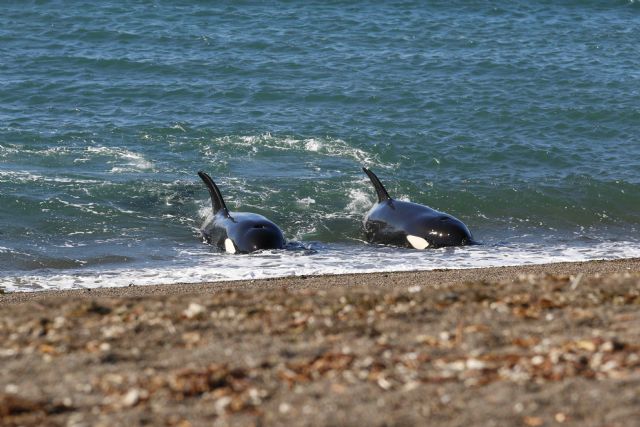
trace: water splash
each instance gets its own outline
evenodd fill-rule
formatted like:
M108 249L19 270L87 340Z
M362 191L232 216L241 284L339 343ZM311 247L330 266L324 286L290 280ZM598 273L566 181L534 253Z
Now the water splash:
M266 251L249 255L230 255L211 251L205 247L184 249L170 263L130 268L68 269L61 272L40 271L22 275L0 275L0 287L11 292L47 290L52 289L75 289L182 283L193 283L257 279L304 275L360 273L387 271L402 271L473 268L540 264L547 263L630 258L640 256L640 242L610 242L591 245L542 245L538 244L474 246L423 251L364 245L324 245L316 243L298 245L301 249L286 251Z

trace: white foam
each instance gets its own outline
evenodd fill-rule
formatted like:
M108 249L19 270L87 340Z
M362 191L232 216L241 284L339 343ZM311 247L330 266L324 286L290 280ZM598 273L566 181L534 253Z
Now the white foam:
M304 197L306 198L298 199L296 201L297 203L307 207L311 205L316 203L315 199L314 199L310 197Z
M308 151L312 151L317 152L322 147L322 143L319 141L315 139L310 139L305 141L305 149Z
M55 198L51 199L66 206L75 208L83 212L89 213L100 216L103 214L96 210L97 204L95 203L84 203L86 204L78 203L73 203L59 198Z
M12 144L8 147L0 145L0 153L4 156L7 154L13 154L18 153L22 155L27 154L39 156L43 156L48 157L48 156L65 155L72 152L72 148L64 146L59 146L51 147L43 149L39 148L35 149L31 149L26 147L21 144Z
M19 182L23 183L30 182L36 182L41 181L41 182L64 183L62 184L71 183L80 183L84 184L97 183L102 182L95 180L78 178L74 178L51 176L45 176L25 171L0 171L0 180L6 179L11 182Z
M349 189L349 202L345 208L346 213L352 215L359 215L364 213L368 211L374 203L373 199L371 197L372 192L368 188L368 192L362 189L356 188L358 189Z
M346 158L350 158L356 161L360 164L374 165L381 168L389 169L398 165L384 163L376 156L362 149L352 146L347 142L339 138L305 138L299 139L287 136L287 137L272 136L269 132L261 135L251 135L236 137L234 138L227 136L218 139L217 142L225 146L234 145L248 149L255 154L266 149L282 151L295 151L315 153L332 157ZM208 148L205 154L210 155L214 154Z
M137 153L125 148L115 147L94 146L85 148L87 153L102 155L112 158L106 164L113 165L110 172L115 174L120 173L146 171L154 171L154 163L148 160L141 154Z
M0 276L0 286L7 291L24 291L61 289L111 287L181 283L191 283L254 279L301 275L329 274L446 269L460 269L486 267L511 266L563 262L629 258L640 257L640 242L607 242L597 244L580 246L529 244L520 244L516 246L478 246L420 251L369 245L339 245L318 249L314 254L308 254L304 251L277 251L246 255L231 255L213 252L205 245L199 245L180 252L173 262L161 265L151 265L138 268L90 269L62 270L56 273L46 271L23 274L7 274Z

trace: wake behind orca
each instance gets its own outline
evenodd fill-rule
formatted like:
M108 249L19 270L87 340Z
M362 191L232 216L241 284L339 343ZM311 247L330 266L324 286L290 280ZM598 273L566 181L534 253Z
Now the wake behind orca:
M365 216L364 225L367 240L371 243L378 243L418 249L435 248L450 246L460 246L475 243L470 232L464 223L452 216L419 204L392 199L376 175L368 169L363 167L364 171L370 179L377 193L378 201Z
M248 253L264 249L282 249L286 243L283 233L277 225L263 216L258 214L245 212L237 212L231 213L228 209L217 186L208 174L200 170L198 174L208 188L211 198L213 210L213 215L208 216L201 229L202 234L207 242L229 253Z

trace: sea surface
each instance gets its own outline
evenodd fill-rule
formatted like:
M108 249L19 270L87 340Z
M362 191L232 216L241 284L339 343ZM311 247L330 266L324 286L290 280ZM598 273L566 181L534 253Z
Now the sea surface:
M632 1L267 1L129 1L3 1L0 5L0 287L8 292L257 278L291 275L514 265L640 256L640 4ZM419 251L366 244L361 221L375 199L375 192L360 168L364 165L376 172L393 196L445 211L464 221L482 246ZM276 221L293 244L289 250L229 256L203 243L198 230L211 208L208 192L195 173L202 169L214 176L231 210L259 212Z

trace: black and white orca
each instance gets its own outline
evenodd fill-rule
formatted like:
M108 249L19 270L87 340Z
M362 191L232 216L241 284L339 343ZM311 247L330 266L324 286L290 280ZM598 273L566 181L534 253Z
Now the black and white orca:
M364 218L364 226L367 240L372 243L378 243L418 249L437 248L449 246L461 246L475 243L470 232L464 223L452 216L419 204L392 199L376 175L368 169L363 167L364 171L370 179L377 193L378 201L370 210Z
M227 208L219 189L210 176L203 171L199 171L198 174L208 188L212 200L213 213L209 215L200 230L207 242L229 253L247 253L267 249L282 249L285 245L285 239L281 230L276 224L259 214L244 212L230 212Z

